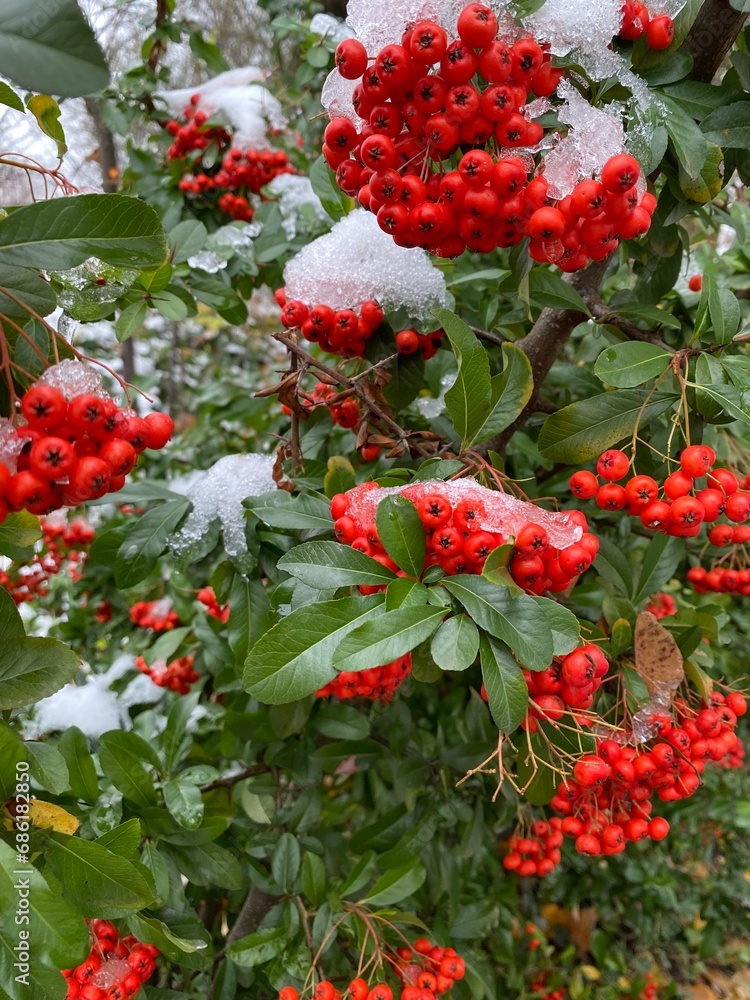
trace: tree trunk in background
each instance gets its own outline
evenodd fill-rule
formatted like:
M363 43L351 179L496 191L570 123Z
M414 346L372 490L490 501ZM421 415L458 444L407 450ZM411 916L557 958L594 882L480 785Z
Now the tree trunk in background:
M104 122L101 113L101 101L90 98L85 98L85 106L95 128L99 146L99 161L103 192L108 193L115 193L119 188L120 172L114 135ZM121 343L122 377L127 382L132 382L135 372L135 363L134 342L131 338Z
M327 13L343 18L346 16L346 0L319 0Z

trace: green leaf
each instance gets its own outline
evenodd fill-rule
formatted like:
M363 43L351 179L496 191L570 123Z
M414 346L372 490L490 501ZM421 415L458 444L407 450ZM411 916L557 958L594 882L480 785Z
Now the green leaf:
M380 541L390 558L411 577L419 578L424 568L426 545L424 529L415 505L404 497L388 496L379 503L376 514L376 525Z
M278 561L278 567L311 587L323 589L362 584L376 586L387 584L396 578L393 572L364 553L334 541L325 540L307 542L295 547Z
M204 804L200 790L194 783L172 779L164 783L163 789L164 801L169 812L180 825L187 829L196 829L201 826L204 814Z
M75 0L58 0L51 4L45 0L5 0L0 11L0 64L5 75L26 89L68 97L85 96L108 86L110 76L105 59L92 29Z
M502 350L504 365L502 372L492 377L490 385L490 409L484 422L475 432L467 445L472 446L477 443L489 439L508 427L520 415L531 397L534 387L533 374L528 357L520 348L512 344L502 344Z
M33 741L24 742L24 748L30 768L31 774L40 786L56 795L60 795L68 788L69 778L68 769L64 758L58 748L50 744Z
M142 326L146 318L148 311L147 303L142 299L129 305L120 313L115 325L115 330L118 341L122 342L128 339L136 333Z
M723 149L732 148L747 150L750 145L750 101L742 100L718 108L706 116L701 123L700 127L704 134L706 140L714 143Z
M84 916L95 917L106 911L126 912L141 909L151 904L152 896L145 878L134 864L97 843L57 834L51 836L49 847L45 854L46 862L62 884L64 894L80 909Z
M66 762L68 769L70 787L73 795L91 805L96 802L99 794L95 765L88 748L88 743L82 731L75 726L69 726L62 735L58 743L58 747Z
M60 121L60 107L54 99L46 95L36 94L27 98L27 106L35 118L42 132L54 140L57 146L57 154L60 159L67 153L67 146L64 131Z
M96 843L106 848L116 854L131 861L137 849L142 837L141 821L134 817L120 824L97 838Z
M89 194L44 201L20 208L0 221L0 264L51 270L64 270L80 265L93 256L115 266L145 270L155 269L163 264L167 253L166 239L155 210L138 199L116 194Z
M12 1000L26 1000L33 997L40 1000L53 995L60 978L59 968L71 968L85 959L89 948L89 932L81 914L57 893L51 891L46 881L36 868L24 864L22 875L15 850L0 839L0 979ZM28 933L28 942L34 950L28 983L15 979L20 970L13 967L20 957L12 948L22 942L20 930ZM19 879L28 880L28 891L24 898L29 907L21 914L28 917L28 922L21 922L18 918L20 911Z
M284 529L320 529L330 531L333 523L330 512L330 504L324 499L304 494L293 497L287 492L278 490L245 500L245 506L262 521L269 526Z
M734 293L728 288L719 287L714 280L709 278L708 301L708 309L716 343L721 345L729 343L737 333L741 319L740 304Z
M164 847L164 853L171 857L183 875L193 884L213 888L217 886L232 890L240 889L244 884L242 866L234 853L212 842L202 844L194 842L195 833L185 835L189 840L189 846L184 847L173 844Z
M638 581L633 590L632 597L633 604L638 604L645 598L658 591L671 579L684 557L684 546L679 539L656 533L650 542L641 565Z
M677 397L662 395L655 396L643 389L619 389L597 395L571 404L548 417L539 435L538 446L543 456L557 462L577 464L590 460L632 433L637 423L644 425L673 406Z
M230 610L227 625L227 638L238 665L243 666L249 651L260 636L262 621L270 607L268 593L261 580L249 580L237 573L234 578L230 589L229 600Z
M571 310L590 316L591 314L585 302L575 288L556 273L536 266L529 274L529 290L531 298L543 307L555 309Z
M598 378L606 385L622 388L633 388L661 375L668 367L671 361L672 355L655 345L638 342L627 342L605 348L597 359L594 370Z
M16 638L25 636L25 632L23 622L17 607L7 591L0 586L0 634L3 638L3 640Z
M327 880L326 866L322 859L317 855L307 850L303 858L301 872L301 881L302 891L306 898L315 908L325 899Z
M0 312L9 317L27 322L33 312L43 317L48 315L55 310L57 302L54 291L49 283L36 270L5 264L0 275Z
M462 671L468 669L475 661L479 647L479 632L473 621L467 615L457 615L443 622L433 636L431 644L431 654L436 664L442 669L448 671Z
M331 498L340 493L344 493L356 486L355 470L350 461L342 456L330 456L327 462L327 472L324 478L324 491L327 497Z
M543 670L549 666L553 658L553 647L552 636L542 609L533 599L526 595L513 598L507 589L493 584L482 576L458 575L444 579L443 584L461 603L478 626L506 643L522 664L532 670Z
M53 694L71 680L80 663L76 654L65 644L55 639L18 636L4 642L0 657L0 709L19 708L36 702Z
M389 663L409 652L431 636L445 616L445 608L435 609L429 606L406 606L385 613L359 626L342 640L333 656L333 666L340 671L359 671Z
M202 222L193 219L181 222L168 232L168 238L170 253L170 260L173 265L184 263L203 249L207 238L207 228Z
M337 221L347 214L351 200L347 198L338 186L335 180L335 174L327 165L325 158L321 155L313 163L309 171L309 177L313 190L320 200L324 209L333 220Z
M499 730L504 733L510 733L517 729L520 723L525 716L528 704L528 688L521 669L506 647L485 634L481 636L480 649L483 682L486 690L491 714Z
M41 537L40 521L38 517L25 511L9 514L0 526L0 553L20 562L25 561L32 555L31 548Z
M131 732L112 731L102 735L100 742L99 755L100 764L105 775L114 786L128 799L138 806L144 808L156 804L157 798L153 780L143 762L152 763L153 750L145 740Z
M155 568L159 557L188 509L189 501L183 498L178 500L168 501L155 507L138 520L119 548L115 562L115 579L118 587L125 589L135 586L148 576Z
M24 114L25 110L23 102L19 96L7 83L0 81L0 103Z
M333 655L345 636L359 625L382 612L383 596L367 597L353 597L300 608L284 618L256 643L246 660L244 674L244 687L257 699L267 704L282 704L308 696L332 680L337 675L333 665Z
M630 623L624 618L617 618L612 626L610 637L610 649L612 656L616 658L620 656L633 645L633 629Z
M148 917L141 914L135 914L128 917L128 928L136 936L139 941L155 945L171 961L179 963L184 955L193 954L208 947L208 941L198 938L186 938L174 933L166 923L153 917Z
M531 598L541 610L547 625L551 632L554 656L563 656L575 649L579 643L580 637L580 626L577 618L571 611L552 599L533 596Z
M287 938L287 932L284 926L262 930L242 938L232 943L227 950L227 954L231 961L241 968L252 968L258 965L264 964L281 954L285 947Z
M430 590L423 584L411 578L403 577L396 579L387 586L385 604L385 611L392 611L399 607L416 606L422 606L427 603L431 595L435 595L435 590Z
M407 863L392 869L379 878L361 902L371 907L382 907L391 906L402 901L417 891L422 885L426 878L426 871L417 858Z
M633 571L631 562L620 546L614 544L609 538L600 537L600 546L595 567L598 573L626 597L632 593L633 583Z
M667 112L664 117L665 124L679 163L689 178L695 179L699 177L708 155L708 145L705 137L696 123L682 108L678 101L672 98L662 95L661 99L665 106Z
M165 318L171 321L178 322L185 319L188 314L188 305L182 298L171 292L164 290L153 296L150 300L160 314Z
M689 200L702 204L707 204L717 196L725 184L724 154L721 148L712 142L708 142L706 159L697 178L691 178L680 164L679 181L682 192Z
M434 315L447 334L458 364L458 371L455 383L445 394L445 402L454 427L463 442L469 441L486 420L490 403L490 370L486 352L468 325L447 309L437 309Z
M720 405L724 413L746 424L750 424L750 414L744 401L742 392L733 386L723 385L700 385L700 390Z
M274 879L284 894L293 891L295 882L299 873L301 860L301 854L298 839L289 832L281 834L271 860L271 869Z

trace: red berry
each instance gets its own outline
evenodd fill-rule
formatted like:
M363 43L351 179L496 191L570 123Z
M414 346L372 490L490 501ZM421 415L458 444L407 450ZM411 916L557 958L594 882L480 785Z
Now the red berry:
M50 430L65 419L67 411L67 403L62 393L57 389L51 386L37 384L28 390L24 395L21 401L21 409L24 416L31 426L39 429Z
M624 192L634 186L640 175L640 167L637 160L628 154L623 153L610 158L602 169L601 181L606 190L615 194Z
M714 450L704 445L694 445L684 449L680 456L680 465L683 472L688 476L694 479L707 474L716 459L716 455Z
M614 449L610 449L602 454L597 461L597 473L604 479L613 482L620 480L626 475L629 469L630 465L627 455L622 451Z
M572 493L580 499L590 499L595 496L599 485L598 478L592 473L586 470L580 470L571 476L569 485Z
M674 23L671 17L665 14L654 18L649 22L647 30L646 38L648 46L655 50L660 50L668 48L671 44L674 38Z
M335 62L340 75L347 79L353 80L360 79L367 68L368 60L366 48L357 39L344 39L338 46L335 55Z
M688 286L691 291L696 292L700 292L702 288L703 284L703 278L701 274L697 274L691 276L688 281Z
M154 450L159 450L164 447L171 438L174 428L174 423L171 417L164 413L153 412L148 414L144 419L146 426L146 448Z

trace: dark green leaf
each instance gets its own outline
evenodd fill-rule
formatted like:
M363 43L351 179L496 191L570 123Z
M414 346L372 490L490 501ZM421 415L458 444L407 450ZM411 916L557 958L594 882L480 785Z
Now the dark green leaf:
M489 707L496 725L501 732L509 733L517 729L526 713L528 702L528 688L521 669L506 647L486 635L481 635L480 650L483 682L487 693Z
M362 552L335 541L308 541L297 546L281 558L278 563L279 567L309 586L321 589L363 584L374 586L387 584L395 579L395 573Z
M584 301L576 289L556 273L536 266L529 274L529 292L532 299L544 307L555 309L572 310L590 317L590 312Z
M149 905L153 900L145 878L132 863L94 842L57 834L51 836L49 850L45 853L46 861L61 883L65 895L80 909L84 916L99 916L102 911L121 911L138 910Z
M416 508L411 501L402 497L388 496L379 503L376 514L376 525L380 541L387 553L401 569L414 578L420 577L424 567L426 548L424 529Z
M25 111L23 102L19 96L7 83L0 81L0 103L17 111L23 113Z
M382 613L383 600L381 596L347 598L300 608L284 618L255 644L245 663L244 686L254 697L267 704L280 704L297 700L313 693L334 678L333 655L345 636L360 624Z
M632 595L633 604L637 604L647 597L656 592L672 577L684 557L684 546L679 539L660 534L655 534L647 549L641 566L637 584L634 588Z
M88 743L82 731L75 726L69 726L62 735L58 744L59 749L66 761L69 774L69 781L71 790L76 797L91 805L95 803L98 797L98 784L94 762L88 748Z
M55 639L18 636L6 640L0 653L0 709L17 708L32 704L53 694L71 680L80 663L76 654L65 644Z
M156 804L157 798L152 777L144 764L153 762L154 751L147 742L133 733L116 731L104 733L100 740L99 759L104 774L123 795L140 807L144 808Z
M531 397L534 385L532 369L528 357L521 349L512 344L503 344L502 349L504 364L502 372L492 377L490 387L490 409L484 422L475 432L468 444L469 446L488 439L499 433L510 425L521 413Z
M177 779L172 779L164 783L163 792L166 807L175 820L186 829L196 829L201 826L204 814L204 805L200 790L195 784Z
M189 501L183 498L158 505L141 517L128 533L117 554L115 565L115 577L117 586L126 589L139 583L149 575L155 568L159 557L188 509Z
M596 457L603 451L632 434L636 424L646 425L655 417L672 407L677 397L662 395L655 396L642 389L622 389L604 393L570 404L548 418L542 428L538 443L542 455L554 461L577 465Z
M735 148L746 150L750 147L750 101L743 100L716 109L704 118L700 126L707 140L715 143L722 148Z
M698 177L705 162L708 152L706 139L697 124L682 108L676 100L663 95L662 99L667 111L664 117L664 121L679 162L687 175L692 178Z
M41 537L40 523L38 517L25 511L9 514L0 526L0 553L20 562L25 561L32 556L31 548Z
M317 529L331 530L333 522L330 513L330 505L326 500L310 495L300 495L293 497L287 492L279 490L246 500L245 506L262 521L270 526L285 529Z
M75 0L57 0L53 5L43 0L4 0L0 14L0 64L5 75L28 90L70 97L83 96L102 89L109 83L109 73L105 59L92 29Z
M621 388L630 388L638 386L660 375L668 368L672 355L655 345L641 342L625 342L605 349L598 357L594 369L597 376L606 385Z
M463 442L468 442L487 419L490 402L490 371L486 352L467 324L447 309L437 309L434 315L447 334L458 364L458 374L455 382L445 394L445 402L454 427Z
M286 944L287 934L285 927L281 926L276 928L262 930L242 938L232 943L227 950L228 957L241 968L252 968L258 965L266 963L282 953Z
M444 607L437 610L429 606L407 606L390 611L360 625L341 641L333 657L333 666L341 671L359 671L389 663L409 652L432 635L446 614Z
M402 901L419 889L426 879L426 871L417 858L407 863L392 869L379 878L369 892L361 902L372 907L380 907L391 906Z
M31 775L40 786L56 795L60 795L68 788L69 776L67 765L61 752L54 745L33 741L26 741L24 745L25 753L30 766Z
M479 632L473 621L467 615L457 615L443 622L433 636L431 644L431 654L436 664L442 669L448 671L463 671L474 663L479 647Z
M64 270L84 263L91 255L115 266L147 270L160 267L167 255L166 240L158 217L154 209L137 199L115 194L90 194L39 202L19 209L0 221L0 264L54 270Z
M289 832L280 835L272 857L271 868L274 879L284 894L293 892L294 884L300 871L301 855L298 839Z

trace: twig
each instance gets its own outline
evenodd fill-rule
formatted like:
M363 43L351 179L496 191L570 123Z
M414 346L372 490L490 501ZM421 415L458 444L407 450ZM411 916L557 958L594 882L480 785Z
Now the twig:
M216 779L200 787L201 793L205 793L213 790L217 788L231 788L236 784L248 778L271 772L271 767L263 762L248 766L238 773L222 778Z

